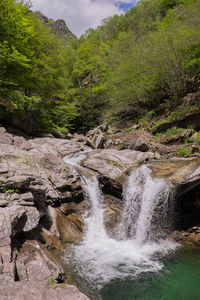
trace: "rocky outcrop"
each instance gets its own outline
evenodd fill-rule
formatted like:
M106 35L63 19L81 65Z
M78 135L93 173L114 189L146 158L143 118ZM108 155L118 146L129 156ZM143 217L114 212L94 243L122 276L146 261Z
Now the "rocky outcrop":
M183 130L180 130L182 131L171 136L169 135L165 135L161 136L160 141L163 144L169 145L178 144L184 144L184 143L187 139L191 139L195 132L193 129L187 129Z
M127 149L144 152L154 152L159 160L162 156L164 158L168 158L173 155L176 151L177 150L177 146L168 146L161 143L155 142L154 138L148 133L144 131L138 130L133 130L133 131L129 133L124 131L109 135L107 137L104 147L110 149L110 148L114 148L120 150Z
M138 126L134 126L128 130L113 130L109 127L107 123L105 123L88 132L86 136L88 145L95 149L108 149L125 150L125 149L138 151L143 152L154 152L157 159L164 158L169 158L176 154L177 149L177 145L170 145L165 139L162 144L162 142L156 142L155 138L149 133L143 130L139 130ZM191 136L193 132L192 130L187 130L178 136L175 141L179 141L179 144L187 138Z
M56 20L50 19L43 14L39 11L36 12L39 17L40 20L44 22L47 26L51 28L51 29L54 34L58 34L59 36L63 38L63 37L69 39L69 40L74 39L76 39L76 36L70 31L65 22L63 19L59 19L55 21Z
M74 219L72 219L73 214L68 216L63 214L57 209L61 204L70 203L78 204L83 198L83 193L79 183L80 179L78 173L63 161L63 156L71 154L81 150L82 146L78 142L47 137L28 140L7 133L4 128L0 128L0 225L1 229L0 236L0 267L1 299L53 299L53 297L58 297L55 299L88 299L75 288L71 286L67 286L62 289L54 289L50 292L44 285L50 281L58 282L65 281L64 272L59 261L60 249L62 241L68 242L76 240L73 235ZM29 289L24 287L24 282L28 282ZM12 289L7 289L8 284L12 284ZM46 283L41 286L41 282ZM67 228L68 232L63 231Z

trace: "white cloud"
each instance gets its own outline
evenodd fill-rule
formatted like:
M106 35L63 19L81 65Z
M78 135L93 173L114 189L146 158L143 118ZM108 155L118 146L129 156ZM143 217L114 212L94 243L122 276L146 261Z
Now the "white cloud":
M68 27L78 36L84 33L86 29L90 28L94 28L101 24L102 19L104 19L115 14L121 14L123 11L119 7L119 3L135 3L139 0L31 0L33 6L33 10L39 10L48 17L56 19L64 19Z

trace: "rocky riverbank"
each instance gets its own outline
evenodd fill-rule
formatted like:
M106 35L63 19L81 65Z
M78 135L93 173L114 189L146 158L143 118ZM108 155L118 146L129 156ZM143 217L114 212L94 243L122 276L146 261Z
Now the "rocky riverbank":
M171 236L175 241L188 242L200 246L199 216L200 212L200 160L197 155L188 159L172 157L176 154L177 145L168 146L155 142L145 133L137 130L132 133L122 132L114 132L107 124L103 124L86 135L68 135L67 139L59 139L52 136L30 139L7 133L3 127L0 128L0 224L1 228L0 239L0 278L2 299L73 299L89 299L70 284L70 274L64 274L61 264L60 257L61 248L68 244L80 242L84 228L83 212L89 208L84 198L80 177L76 170L63 161L63 157L91 148L94 150L86 153L86 157L82 162L85 171L97 176L104 193L105 219L106 228L111 235L115 235L119 223L122 206L122 187L131 171L145 162L152 171L152 175L170 181L177 193L176 218L176 230Z

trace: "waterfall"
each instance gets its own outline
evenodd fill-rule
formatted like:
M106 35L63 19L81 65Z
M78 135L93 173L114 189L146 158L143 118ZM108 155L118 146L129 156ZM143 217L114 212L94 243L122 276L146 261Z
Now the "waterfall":
M163 179L154 178L150 175L151 171L144 165L132 172L129 177L128 182L123 191L124 205L121 224L119 234L120 239L133 238L139 244L143 243L148 240L152 240L159 232L159 228L162 229L170 226L169 221L173 211L173 206L170 204L174 203L173 193L171 191L170 185L166 183Z
M81 176L82 180L82 184L85 194L85 199L90 203L90 210L86 212L84 218L86 226L83 241L78 245L74 245L72 250L65 254L65 261L73 265L73 269L77 272L91 284L100 287L114 278L136 277L145 272L157 272L163 268L163 264L159 259L160 255L165 255L178 246L174 243L167 240L154 240L155 234L158 228L158 222L165 226L167 225L167 211L169 210L170 190L169 185L165 183L163 179L155 179L150 176L151 171L145 166L142 166L130 174L127 184L124 186L123 197L124 205L118 239L111 238L107 233L104 224L104 218L103 195L100 189L97 178L93 177L88 178L84 175ZM72 164L75 168L80 160L76 158L76 163L73 159ZM70 159L67 158L66 162L70 163Z
M84 183L83 187L85 194L86 199L90 202L91 208L89 213L85 217L86 229L85 236L85 240L90 243L95 240L99 238L107 237L107 234L104 225L104 212L102 207L103 201L103 196L101 190L100 190L98 181L96 177L86 178L88 177L84 176L82 178Z

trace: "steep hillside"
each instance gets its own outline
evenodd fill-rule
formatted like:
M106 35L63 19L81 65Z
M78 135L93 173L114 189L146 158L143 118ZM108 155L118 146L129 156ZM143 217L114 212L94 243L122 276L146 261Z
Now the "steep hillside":
M39 135L47 132L59 136L65 136L69 131L74 132L85 133L103 122L107 122L114 127L126 127L138 124L154 135L161 135L171 129L176 133L180 133L182 129L196 130L198 135L199 102L200 46L200 0L142 0L124 14L120 16L116 15L107 19L96 29L88 29L80 39L76 38L66 25L64 20L53 21L39 12L31 13L30 8L20 2L13 0L2 0L0 4L0 62L0 121L5 126L17 127L29 135Z
M51 28L52 32L57 35L61 38L67 41L69 41L73 39L76 39L76 37L70 30L63 19L60 19L56 20L50 19L43 14L39 11L36 12L36 13L39 17L40 20L44 22L47 26Z

